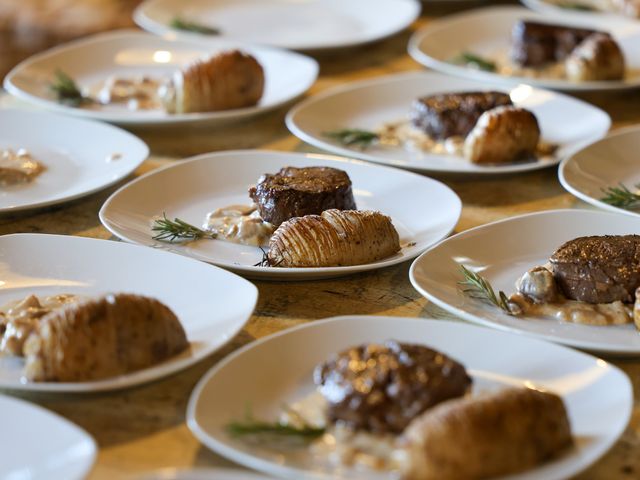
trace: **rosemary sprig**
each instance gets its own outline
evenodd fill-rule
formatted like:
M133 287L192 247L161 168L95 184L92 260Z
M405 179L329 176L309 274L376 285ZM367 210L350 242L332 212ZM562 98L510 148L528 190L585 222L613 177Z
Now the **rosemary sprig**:
M640 207L640 195L629 190L626 186L621 183L618 187L609 187L602 190L605 195L600 200L605 203L618 207L626 209L632 209ZM640 189L640 184L636 184L633 188Z
M206 231L192 225L178 218L174 218L174 220L169 220L163 211L163 218L155 220L151 230L158 233L152 237L155 240L171 243L185 240L190 241L205 238L214 239L218 237L215 232Z
M237 437L248 436L265 435L285 437L293 437L309 441L319 437L325 433L326 429L322 427L315 427L306 422L297 412L284 404L283 409L289 413L294 415L299 424L298 426L280 421L276 422L268 422L260 420L256 420L252 415L250 407L247 407L244 421L238 422L238 421L227 424L225 428L230 435Z
M582 11L587 11L594 12L598 10L592 6L581 3L568 1L566 2L562 1L555 4L562 8L567 9Z
M218 35L221 33L219 29L203 25L190 21L184 19L180 17L174 17L170 23L170 27L175 29L197 33L207 35Z
M337 141L346 146L354 146L364 148L371 146L375 142L379 140L380 136L378 133L373 132L360 129L343 129L339 130L324 132L323 135Z
M470 52L463 52L454 59L454 63L473 66L481 70L485 71L494 72L497 70L497 66L495 62L488 60Z
M507 296L503 291L499 291L497 296L489 281L477 273L471 271L463 265L461 265L461 271L465 280L457 283L462 287L461 292L471 298L478 299L492 304L498 307L510 315L514 315Z
M83 94L73 79L67 74L61 70L57 69L55 73L55 79L50 85L50 89L55 93L59 102L73 106L79 106L85 103L91 103L94 101Z

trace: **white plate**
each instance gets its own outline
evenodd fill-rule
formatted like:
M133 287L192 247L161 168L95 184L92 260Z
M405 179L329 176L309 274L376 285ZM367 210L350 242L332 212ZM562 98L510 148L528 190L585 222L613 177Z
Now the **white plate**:
M0 477L4 479L47 480L52 479L81 480L88 474L95 460L97 448L93 438L86 432L67 420L43 408L25 401L6 396L0 396L0 421L2 425L0 432Z
M509 385L536 385L558 393L566 404L577 446L561 458L518 475L508 476L509 480L557 479L569 477L584 469L605 453L621 434L627 424L632 406L632 393L629 380L620 370L604 361L570 349L524 337L453 322L391 317L353 316L318 321L291 329L250 344L225 359L206 374L194 389L188 405L187 420L190 429L202 443L219 454L248 467L285 478L377 479L398 479L394 474L348 469L333 469L320 457L313 457L309 451L293 450L290 455L248 444L230 437L224 428L229 422L243 418L246 407L249 403L256 418L275 419L283 404L291 404L313 391L312 374L313 368L332 354L354 345L391 339L406 342L423 344L446 353L464 364L474 379L474 392L496 389ZM270 379L266 383L251 379Z
M190 350L155 366L128 374L96 381L68 383L46 382L25 382L22 378L23 360L17 357L0 356L0 388L37 391L86 392L119 389L161 378L185 368L208 356L228 341L239 331L251 314L257 300L257 289L244 279L218 268L165 252L119 242L65 236L38 234L15 234L0 237L0 305L15 299L23 298L29 294L46 295L61 293L75 293L87 295L124 292L144 295L156 298L170 307L181 321L191 346Z
M601 18L608 18L610 17L616 20L625 19L629 21L635 21L639 20L613 12L582 10L578 9L564 8L552 1L538 0L520 0L524 5L532 10L548 15L552 15L558 17L564 16L568 13L572 15L584 16L586 18L590 17L592 21L596 21ZM564 0L565 3L578 5L581 4L596 3L587 1L583 2L579 0Z
M182 470L169 468L145 474L135 478L138 480L276 480L272 477L269 477L244 470L237 469L215 468L203 468L188 470Z
M177 17L203 25L220 29L221 35L245 41L294 49L326 49L350 47L386 38L408 27L420 13L420 2L416 0L310 0L303 1L278 0L146 0L135 10L134 19L142 28L157 34L164 34L170 31L185 36L183 31L173 29L169 24Z
M301 139L317 147L339 154L420 171L483 174L509 173L539 169L557 164L560 159L581 146L605 135L611 123L609 116L603 111L582 101L557 93L532 88L528 86L508 87L494 83L479 84L474 80L468 80L430 72L411 72L354 83L333 89L303 101L289 112L286 119L288 128ZM495 90L509 92L515 104L532 110L539 120L543 140L560 145L552 160L485 166L475 164L456 156L415 152L399 147L375 147L364 149L344 147L325 136L325 132L345 128L358 128L373 131L386 123L400 121L408 118L412 102L419 97L439 93L479 90Z
M612 187L617 187L622 184L632 191L636 190L635 185L640 184L640 170L638 166L638 153L640 149L640 127L632 127L620 130L574 154L563 161L559 169L559 179L564 188L577 197L593 205L603 209L636 216L640 215L640 210L628 210L610 205L599 200L605 195L603 190Z
M5 77L4 86L12 95L41 107L77 116L92 118L125 125L143 126L148 125L205 122L210 124L227 122L251 116L271 110L288 102L303 94L315 81L318 71L318 63L311 58L292 52L266 47L259 47L220 38L204 41L198 39L172 40L137 31L120 31L100 34L65 44L29 58L18 65ZM49 87L56 70L60 69L74 78L80 87L92 87L114 74L130 77L145 75L156 78L165 77L194 59L232 49L239 49L254 55L264 69L265 79L265 91L257 106L216 112L170 114L160 110L132 111L123 106L112 106L92 108L77 108L63 105L57 102Z
M640 355L640 336L633 325L601 327L576 324L549 319L509 316L496 307L465 296L460 292L457 283L462 280L460 265L464 264L488 279L496 291L502 290L508 295L515 292L515 281L530 268L544 264L555 250L567 241L581 236L596 235L607 235L640 234L640 219L606 212L583 210L554 210L515 217L478 227L458 234L428 250L413 263L410 272L410 279L413 285L420 293L440 307L469 321L504 330L521 333L579 348L622 355Z
M0 149L12 149L25 148L46 166L46 170L29 183L17 185L0 187L0 213L13 212L60 203L93 193L125 178L147 158L149 150L145 143L133 135L118 128L100 123L67 117L50 113L0 109ZM109 158L114 154L120 155L117 159Z
M609 18L594 18L568 13L559 18L546 16L521 7L504 7L484 8L450 16L432 23L414 34L409 43L409 53L419 63L439 71L480 81L494 81L509 85L524 83L540 87L571 91L616 90L640 87L640 24ZM508 52L512 29L517 20L527 19L571 26L592 28L609 31L620 45L625 57L628 74L624 80L616 81L604 81L572 82L567 80L542 77L537 78L512 76L489 72L454 64L450 61L461 53L467 51L489 58L504 55Z
M333 277L390 266L413 258L429 246L448 235L457 223L461 209L461 202L455 193L440 182L414 174L391 168L374 166L355 160L318 155L252 150L206 154L145 175L118 190L104 204L100 212L100 218L104 226L117 236L131 242L162 248L221 266L248 276L270 279L302 280ZM399 234L401 245L416 242L411 246L406 246L396 255L368 264L342 267L300 268L257 267L263 255L259 248L218 240L202 240L184 245L153 241L151 228L153 220L165 212L169 218L177 217L197 226L203 224L207 213L218 208L234 204L252 204L247 191L263 173L274 173L286 166L328 166L345 170L350 177L357 206L360 210L378 210L390 217Z

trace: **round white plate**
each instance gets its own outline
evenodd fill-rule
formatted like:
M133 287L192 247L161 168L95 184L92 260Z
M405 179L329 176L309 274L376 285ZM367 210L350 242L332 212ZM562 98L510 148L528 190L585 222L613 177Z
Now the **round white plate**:
M13 149L26 148L38 160L46 166L46 170L29 183L0 187L0 213L13 212L60 203L93 193L123 179L139 166L148 156L149 150L145 143L132 134L115 127L97 122L70 118L61 115L23 110L0 109L0 149ZM112 158L115 153L118 157Z
M2 395L0 399L0 421L3 425L0 434L0 477L4 479L15 479L44 480L54 479L81 480L88 474L95 460L97 447L93 439L88 433L62 417L43 408L25 401Z
M563 161L559 169L559 179L564 188L577 197L593 205L603 209L636 216L640 215L640 210L629 210L613 206L601 201L605 189L623 184L632 192L637 191L636 185L640 184L640 171L638 167L638 153L640 149L640 127L631 127L613 133L607 137L586 147Z
M152 296L170 307L180 320L191 346L190 350L155 366L120 376L95 381L68 383L46 382L25 382L22 377L24 360L18 357L0 356L0 388L38 391L85 392L119 389L161 378L185 368L208 356L232 338L241 328L250 316L257 301L257 289L249 282L224 270L183 257L156 250L119 242L65 236L38 234L15 234L0 237L0 305L31 294L48 295L63 293L75 293L86 295L124 292Z
M566 0L562 1L558 0L557 2L541 0L520 0L524 5L532 10L543 14L556 16L560 18L568 13L571 15L579 15L587 18L591 17L591 21L596 21L600 18L607 18L611 17L616 20L625 19L631 21L636 21L637 19L613 12L600 11L594 10L582 10L578 8L569 8L560 6L559 3L564 3L570 5L576 5L594 3L592 2L577 0Z
M640 87L640 24L612 18L595 18L568 13L559 18L546 16L521 7L504 6L483 8L449 16L445 18L431 23L413 35L409 44L409 53L417 62L439 71L480 81L494 81L509 85L525 83L533 86L571 91L617 90ZM625 56L627 70L625 79L618 81L603 81L573 82L566 80L541 77L537 78L502 75L498 73L483 71L452 63L452 59L464 52L471 52L486 58L494 58L506 55L509 49L512 28L517 21L522 19L528 19L550 23L604 30L610 32L619 44Z
M640 336L634 325L600 327L576 324L556 320L522 316L509 316L494 306L465 296L460 292L457 282L461 281L460 265L464 265L479 273L491 283L495 291L503 290L507 295L515 292L515 281L530 268L544 264L556 249L567 241L578 237L592 235L607 235L640 234L640 219L606 212L583 210L554 210L509 218L465 231L444 241L427 251L414 261L410 271L410 279L414 287L428 299L440 307L469 321L500 329L524 334L584 349L622 355L640 355Z
M441 351L464 364L474 379L474 392L499 389L508 385L533 385L551 390L562 396L569 414L576 447L560 458L518 475L508 476L509 480L565 479L584 469L604 454L622 433L629 419L632 406L632 393L629 380L620 370L604 361L564 347L524 337L459 323L414 318L351 316L318 321L290 329L250 344L228 357L208 372L194 389L187 408L187 422L192 432L203 444L217 453L246 466L283 478L346 479L398 479L394 474L345 468L333 469L326 460L305 450L293 450L289 454L249 444L229 436L224 429L228 423L244 418L246 406L250 404L255 418L276 419L284 404L291 404L313 391L312 369L332 354L354 345L393 339L404 342L423 344ZM269 382L251 380L263 378Z
M303 101L290 111L286 119L287 126L297 137L317 147L339 154L419 171L484 174L509 173L539 169L558 164L561 158L576 150L581 146L604 136L610 127L610 118L605 112L589 104L568 96L523 85L510 87L494 83L480 84L476 81L430 72L411 72L384 77L339 87ZM325 132L347 128L374 130L386 123L408 119L412 102L419 97L438 93L471 91L494 90L509 92L514 103L534 112L540 123L543 140L560 146L552 160L485 166L474 164L461 157L411 151L401 147L376 146L365 149L344 147L335 141L326 137Z
M188 470L184 470L168 468L155 472L144 474L136 478L139 480L275 480L274 478L251 472L246 470L221 468L203 468Z
M304 280L333 277L390 266L413 258L429 246L447 236L458 222L462 204L455 193L440 182L414 174L391 168L374 166L355 160L318 155L248 150L206 154L150 173L121 188L106 201L100 212L100 218L104 226L117 236L130 242L162 248L221 266L250 277L270 279ZM207 213L218 208L234 204L252 204L247 192L263 173L274 173L286 166L304 167L311 166L328 166L345 170L351 179L357 208L361 210L377 210L391 217L400 237L400 245L407 245L396 255L368 264L353 266L313 268L287 268L254 266L262 260L262 251L257 247L247 246L220 240L201 240L184 244L169 244L153 240L151 228L154 219L165 213L171 219L177 217L193 225L203 225Z
M308 0L304 1L278 0L146 0L135 10L134 19L139 26L158 35L172 32L182 35L189 34L172 28L170 24L176 18L218 29L222 36L255 43L294 49L328 49L350 47L386 38L408 27L419 15L421 6L418 0Z
M57 47L23 61L6 76L3 87L12 95L41 107L73 115L133 126L203 122L210 124L227 122L251 116L271 110L288 102L303 94L315 81L319 67L315 60L300 54L268 47L253 46L226 39L216 38L205 42L200 39L179 40L159 37L147 33L134 31L118 31L95 35ZM160 110L132 111L123 106L100 106L92 108L79 108L63 105L57 102L49 87L56 70L60 69L72 77L81 88L95 86L114 74L130 77L145 75L156 78L166 77L190 61L231 49L238 49L253 55L263 67L265 76L265 91L257 106L216 112L170 114Z

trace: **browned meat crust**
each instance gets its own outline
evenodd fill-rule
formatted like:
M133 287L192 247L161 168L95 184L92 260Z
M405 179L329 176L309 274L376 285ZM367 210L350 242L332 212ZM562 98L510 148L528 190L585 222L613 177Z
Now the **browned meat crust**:
M567 298L593 303L607 303L619 300L627 303L634 302L636 288L640 287L640 235L613 236L612 235L582 237L569 241L559 247L550 259L553 273L557 283Z
M275 174L266 174L260 177L256 186L249 189L249 195L256 204L262 219L276 226L292 218L315 214L318 215L327 209L350 210L355 210L356 206L352 191L351 181L345 171L329 167L309 167L303 168L285 167Z
M472 381L462 365L441 353L423 346L388 341L383 345L370 344L358 346L339 353L315 368L314 380L329 403L328 418L331 423L340 422L354 429L376 432L402 432L412 419L427 409L445 400L463 395L469 390Z

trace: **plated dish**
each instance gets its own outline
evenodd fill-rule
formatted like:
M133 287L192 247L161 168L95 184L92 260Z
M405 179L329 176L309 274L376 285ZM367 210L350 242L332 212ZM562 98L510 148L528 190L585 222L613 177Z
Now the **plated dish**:
M634 326L633 303L635 294L634 281L623 272L633 271L635 235L640 233L640 220L612 213L582 210L554 210L515 217L472 229L452 237L426 252L414 262L410 271L411 282L418 291L439 306L467 320L500 329L522 333L580 348L623 355L637 355L640 351L640 339Z
M69 421L41 407L25 401L2 395L0 399L0 419L4 427L0 436L0 447L4 453L0 467L0 475L4 478L22 478L26 475L32 480L44 480L52 478L63 478L71 480L83 480L89 472L95 460L97 448L94 440L88 433ZM34 443L34 437L39 440Z
M317 147L339 154L420 171L489 174L534 170L557 164L561 159L580 146L604 135L610 126L610 119L603 111L573 98L523 85L511 88L492 83L479 85L476 81L452 77L438 73L418 72L390 76L337 88L303 101L289 112L286 121L290 130L301 139ZM518 126L517 136L503 127ZM572 124L573 128L567 129L566 124Z
M640 85L640 26L627 21L608 18L596 20L577 15L567 15L554 20L520 7L495 7L454 15L434 23L413 35L409 45L409 52L414 59L424 65L446 73L484 81L496 81L506 84L526 83L535 86L564 90L611 90L632 88Z
M563 0L522 0L523 4L532 10L544 13L557 15L576 12L596 18L596 16L609 15L621 16L633 20L640 19L640 4L635 0L579 0L575 1Z
M201 122L226 122L264 112L291 101L306 91L316 79L318 66L314 60L303 55L267 47L259 47L221 38L205 42L199 39L171 40L136 31L120 31L97 35L60 46L27 59L14 68L5 78L4 87L13 95L32 104L68 114L128 125L143 125Z
M4 282L0 291L0 350L0 388L45 391L82 392L118 389L154 380L183 369L210 354L234 336L251 314L257 298L256 288L241 278L205 264L155 250L109 241L41 234L17 234L0 237L0 265ZM157 274L159 264L172 274L159 280ZM187 292L181 286L185 277L193 281ZM126 277L114 265L128 266Z
M411 422L397 444L399 452L395 459L401 466L413 456L431 463L428 467L406 475L402 478L428 478L428 472L444 472L440 468L477 468L470 465L477 462L487 468L487 455L473 455L478 444L473 441L474 412L482 411L482 417L532 414L535 409L530 402L508 414L511 395L551 399L558 407L565 406L575 444L564 450L557 448L555 459L527 468L520 464L512 478L528 478L533 475L549 478L566 478L585 468L606 451L620 434L628 421L631 403L630 384L624 374L602 361L581 353L520 336L493 332L464 324L418 319L361 316L330 319L294 328L246 346L213 368L194 389L187 411L188 425L199 440L216 452L232 460L266 473L291 478L299 478L311 472L319 478L399 478L401 472L391 464L372 462L362 465L356 456L368 448L367 438L388 422ZM424 404L413 400L410 377L414 368L416 374L424 370L446 372L446 377L431 384L431 376L421 376L431 394L420 398L442 402L421 412L416 409L401 409L402 415L393 415L395 403ZM500 422L495 425L490 439L485 437L483 447L494 450L495 459L516 444L524 445L544 429L542 419L536 434L530 429L519 441L513 429L510 446L501 443ZM382 344L395 339L384 347L369 346L357 352L371 357L361 369L348 370L346 376L339 373L349 362L341 362L338 352L363 344ZM328 382L349 382L361 374L368 377L376 400L370 402L346 401L353 396L370 395L365 390L327 388ZM327 398L330 418L341 419L340 424L327 431L317 422L318 414L318 391ZM294 443L273 432L288 426L287 433L320 430L312 442ZM438 437L438 454L412 449L421 438ZM270 380L269 385L238 380L248 369ZM418 344L413 347L401 346L401 361L395 362L393 353L384 354L382 350L400 345L396 342ZM463 398L444 400L442 394L454 394L450 382L455 379L461 392L467 392ZM275 425L268 442L252 427ZM353 431L353 423L364 419L372 423L366 433ZM599 413L596 421L586 399L598 396ZM429 349L435 349L438 362L430 363ZM352 446L348 452L337 451L343 441ZM454 412L458 420L452 430L449 415ZM577 385L567 380L577 376L586 379ZM456 440L457 434L465 436L465 449ZM389 371L388 375L368 373L369 369ZM353 350L345 358L360 359ZM546 419L555 408L544 408ZM436 417L439 426L433 431L431 423ZM362 416L357 411L370 408L371 412ZM466 458L461 464L454 460L455 455ZM486 351L500 351L501 355L487 355ZM378 382L392 382L388 390ZM525 388L555 392L558 396ZM452 462L436 465L444 457ZM347 429L344 436L337 433L340 428ZM409 353L419 355L407 362ZM245 416L249 404L252 416ZM386 447L376 453L393 450ZM520 417L518 425L527 423ZM221 384L227 386L221 394Z
M238 1L218 0L211 1L203 0L146 0L135 10L134 19L138 25L151 32L162 35L171 32L175 34L198 34L209 37L222 36L244 41L294 49L330 49L350 47L386 38L408 27L420 14L420 4L417 0L378 1L373 4L364 0L356 0L345 3L338 0L316 0L292 3L285 0L271 0L267 1L247 0Z
M89 194L104 188L126 177L146 159L149 151L146 144L130 133L108 125L46 113L22 110L0 109L0 213L14 212L57 204Z
M640 196L638 196L638 186L640 182L635 154L640 146L640 129L636 127L630 127L616 132L599 141L588 146L564 160L559 169L559 179L564 188L577 197L586 202L603 209L636 216L640 213Z
M122 188L109 198L100 211L101 222L112 232L124 240L165 249L225 267L248 276L276 279L309 279L336 276L380 268L408 260L449 233L457 222L461 207L460 200L449 188L436 181L410 173L366 164L345 158L264 151L238 151L203 155L146 175ZM202 231L197 241L168 243L181 221ZM309 170L315 171L316 179L309 178ZM174 186L168 191L164 186L168 181Z

